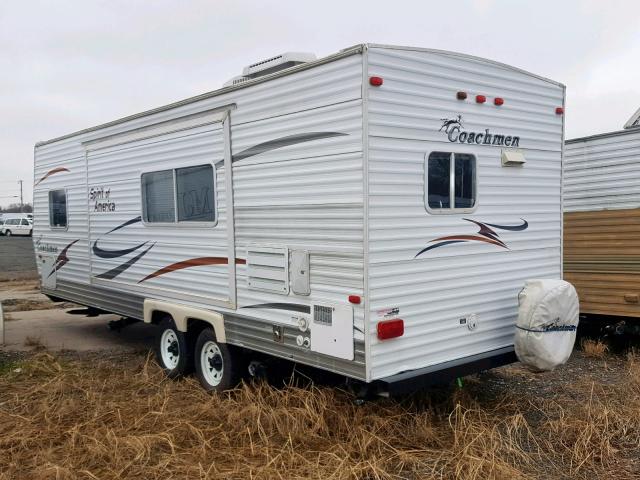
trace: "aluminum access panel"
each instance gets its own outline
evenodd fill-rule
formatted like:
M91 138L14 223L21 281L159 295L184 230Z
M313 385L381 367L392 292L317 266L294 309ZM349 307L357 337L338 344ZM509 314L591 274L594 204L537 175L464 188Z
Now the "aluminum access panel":
M561 172L563 129L563 117L554 110L564 104L564 86L502 64L458 54L405 48L370 46L367 58L367 75L383 77L383 86L367 88L365 117L368 130L368 202L367 276L368 290L367 355L368 380L373 380L511 346L514 338L519 292L528 278L561 278ZM469 211L435 215L425 207L425 161L431 151L474 154L477 162L477 205ZM377 340L376 325L385 318L403 318L405 329L403 337L383 341ZM522 166L502 166L502 156L507 150L523 153L526 163ZM504 146L483 143L487 132L511 137ZM484 134L480 143L459 142L461 133ZM468 92L467 100L457 100L457 91ZM475 95L486 95L487 103L476 103ZM504 106L495 106L494 97L504 98Z

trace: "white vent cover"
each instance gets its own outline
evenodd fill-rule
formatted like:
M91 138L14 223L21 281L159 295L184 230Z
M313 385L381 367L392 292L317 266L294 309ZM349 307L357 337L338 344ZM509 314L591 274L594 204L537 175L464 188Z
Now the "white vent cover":
M346 305L326 303L314 303L311 308L312 316L310 324L311 334L311 351L335 357L349 360L353 360L354 356L353 309L350 305Z
M525 161L525 158L522 152L517 150L502 150L501 155L501 162L503 167L520 166L524 165Z
M250 246L247 249L247 258L246 263L247 269L248 285L249 289L275 292L283 294L289 294L289 268L288 249L283 247L272 247Z

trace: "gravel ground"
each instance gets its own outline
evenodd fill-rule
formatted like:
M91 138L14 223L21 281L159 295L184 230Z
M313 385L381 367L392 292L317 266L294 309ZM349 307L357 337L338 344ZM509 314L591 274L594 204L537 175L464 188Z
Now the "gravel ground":
M34 253L33 240L31 237L8 237L0 236L0 281L37 278L37 272Z

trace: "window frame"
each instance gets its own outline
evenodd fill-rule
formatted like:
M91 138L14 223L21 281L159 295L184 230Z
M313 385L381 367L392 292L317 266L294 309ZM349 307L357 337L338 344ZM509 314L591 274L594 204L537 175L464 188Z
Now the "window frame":
M65 186L65 188L56 188L47 190L48 214L48 219L49 229L53 230L62 231L68 231L69 227L69 213L68 190ZM56 226L52 225L51 199L50 194L55 191L63 191L65 200L65 210L66 222L65 226Z
M139 181L141 196L141 216L142 224L146 227L164 227L171 226L175 227L202 228L212 228L218 225L218 208L217 195L218 191L217 184L217 168L215 163L199 163L198 164L146 170L140 172ZM178 221L177 175L175 170L199 167L211 166L212 170L212 178L214 190L213 199L213 208L215 221ZM174 222L149 222L146 218L146 196L143 181L143 175L148 174L162 172L165 171L172 171L173 191L174 217Z
M429 151L425 154L424 161L424 204L427 212L436 215L447 215L459 213L473 213L478 207L479 202L478 173L478 165L477 154L459 150L438 149ZM454 205L446 208L439 208L435 209L429 206L429 157L434 153L450 153L449 188L450 203ZM475 201L473 207L469 208L455 208L455 154L470 155L474 159L474 172L473 179L475 190Z

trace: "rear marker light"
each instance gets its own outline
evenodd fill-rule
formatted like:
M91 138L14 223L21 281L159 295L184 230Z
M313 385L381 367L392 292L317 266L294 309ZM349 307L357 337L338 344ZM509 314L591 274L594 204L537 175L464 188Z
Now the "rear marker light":
M564 112L564 108L562 107L556 107L555 112L558 115L562 115Z
M401 319L393 319L391 320L380 321L377 325L377 335L378 339L383 340L395 338L402 336L404 333L404 321Z
M381 77L375 76L371 76L369 80L370 85L375 86L381 86L383 83L383 78Z
M504 99L499 97L495 97L497 98L494 98L494 103L496 106L500 106L504 104Z
M361 297L357 295L349 295L348 300L350 303L355 304L360 304L361 302Z
M459 91L458 93L457 91L456 98L459 100L465 100L467 97L467 93L463 91Z
M476 98L476 103L485 103L486 101L486 96L482 95L476 95L475 100Z

